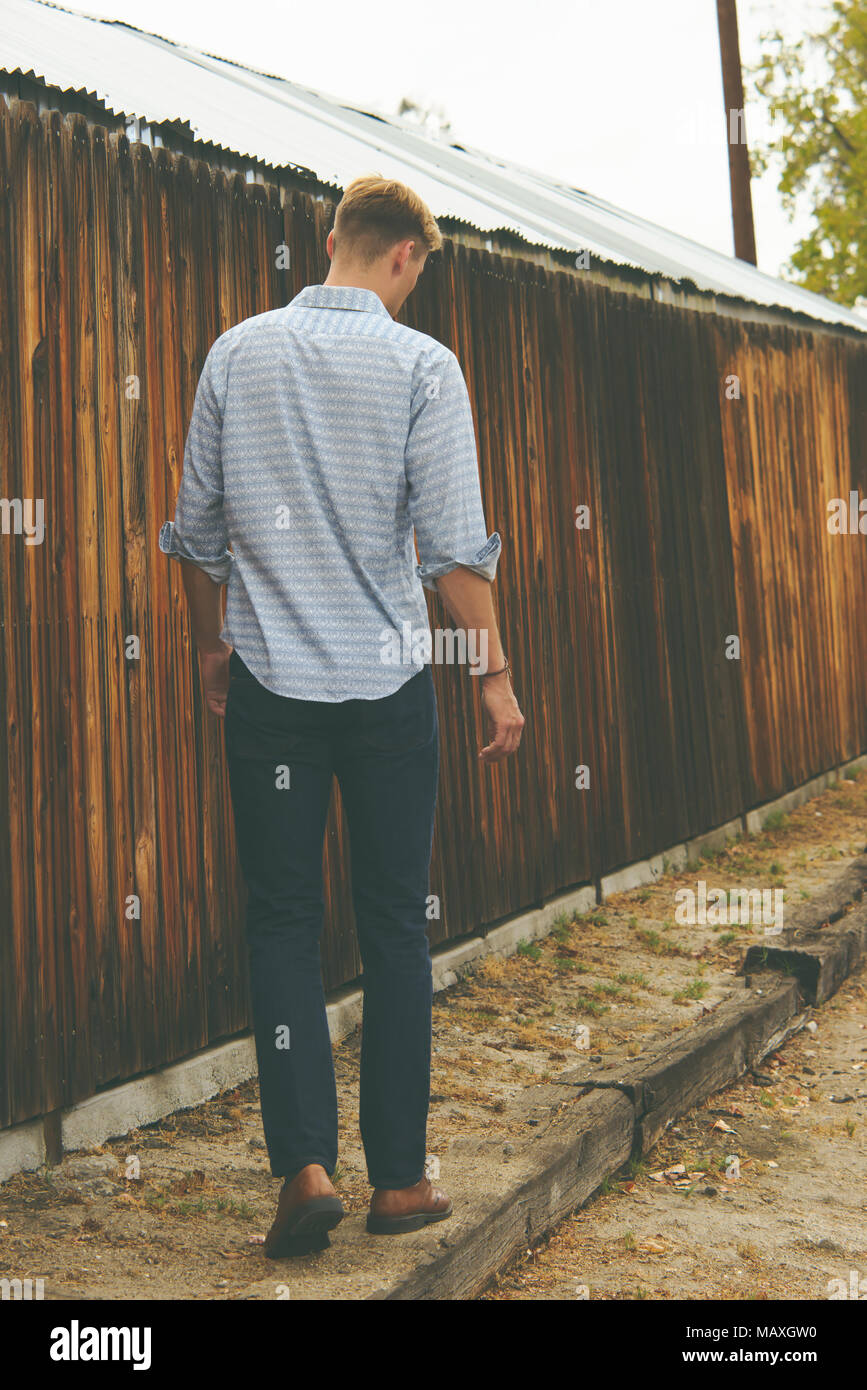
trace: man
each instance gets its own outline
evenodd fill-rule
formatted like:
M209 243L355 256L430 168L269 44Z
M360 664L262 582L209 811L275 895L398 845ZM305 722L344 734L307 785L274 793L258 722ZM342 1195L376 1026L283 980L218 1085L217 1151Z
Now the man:
M491 738L478 757L493 763L516 751L524 721L512 690L490 596L501 540L485 531L470 401L457 358L439 341L393 321L442 237L428 207L405 185L369 175L348 186L326 244L332 267L324 284L305 287L286 307L247 319L217 338L204 363L186 446L175 520L161 527L160 548L180 559L208 707L224 720L237 846L248 893L247 930L263 1123L272 1173L285 1178L265 1253L275 1258L326 1238L344 1212L331 1180L337 1161L337 1101L318 950L323 914L322 844L334 774L338 779L350 834L353 899L363 966L364 1007L360 1083L360 1125L372 1194L367 1230L383 1234L409 1231L449 1216L453 1204L424 1174L430 1079L432 978L425 926L439 753L424 587L439 591L456 625L479 641L483 658L477 676ZM413 641L396 664L393 637L409 632ZM227 612L222 621L221 586L228 582Z

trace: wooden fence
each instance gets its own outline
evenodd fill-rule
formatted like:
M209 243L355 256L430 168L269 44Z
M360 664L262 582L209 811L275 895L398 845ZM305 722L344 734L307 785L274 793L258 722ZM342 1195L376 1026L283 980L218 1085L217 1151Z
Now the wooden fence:
M443 904L431 940L457 937L708 829L867 749L867 538L827 533L826 502L864 486L867 344L850 335L751 325L614 293L575 276L449 244L406 305L404 320L448 343L462 362L475 408L487 525L504 536L496 593L516 688L527 719L521 755L494 769L477 763L481 734L474 683L460 667L436 669L443 757L431 887ZM59 115L0 102L0 301L2 498L43 500L45 537L39 545L4 524L0 552L0 1126L48 1112L249 1027L242 887L236 863L221 723L204 710L178 566L157 549L159 524L173 513L197 376L213 338L240 319L279 305L328 272L324 244L334 208L299 193L281 206L277 193ZM325 970L330 987L359 974L337 797L327 828ZM432 624L450 625L436 597L430 595ZM291 248L291 270L276 268L281 244ZM589 767L589 789L576 788L577 766ZM590 508L587 529L575 526L580 505ZM142 916L126 915L133 894Z

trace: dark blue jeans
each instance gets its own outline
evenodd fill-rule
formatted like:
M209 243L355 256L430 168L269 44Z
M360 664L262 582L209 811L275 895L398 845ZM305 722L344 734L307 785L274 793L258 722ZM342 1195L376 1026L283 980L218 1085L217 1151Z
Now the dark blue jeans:
M328 703L283 697L265 689L233 651L225 723L225 739L238 850L248 896L246 924L263 1125L273 1175L290 1177L308 1163L319 1163L332 1175L337 1163L338 1125L336 1090L320 963L320 940L324 908L322 874L323 839L334 774L338 778L349 831L353 899L363 971L363 1023L360 1074L360 1126L370 1184L380 1188L407 1188L423 1177L430 1087L432 977L426 913L439 755L436 698L429 664L386 698Z

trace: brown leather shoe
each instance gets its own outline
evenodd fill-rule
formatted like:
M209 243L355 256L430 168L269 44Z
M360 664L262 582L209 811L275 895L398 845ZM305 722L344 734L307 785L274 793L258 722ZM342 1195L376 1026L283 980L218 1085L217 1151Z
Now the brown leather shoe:
M308 1165L290 1180L285 1180L279 1196L277 1214L264 1242L264 1252L267 1258L278 1258L306 1254L316 1249L324 1249L329 1245L328 1232L338 1224L345 1214L343 1206L333 1187L324 1168L319 1165Z
M452 1215L453 1203L442 1190L433 1186L427 1177L423 1177L416 1185L403 1189L376 1189L372 1197L366 1228L369 1233L380 1234L396 1234L416 1231L429 1224L443 1220Z

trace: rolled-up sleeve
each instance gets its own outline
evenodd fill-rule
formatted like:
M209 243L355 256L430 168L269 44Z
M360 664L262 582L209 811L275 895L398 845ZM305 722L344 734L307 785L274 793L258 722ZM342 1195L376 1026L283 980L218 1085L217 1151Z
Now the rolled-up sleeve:
M436 579L462 565L490 580L494 578L501 549L499 533L487 534L481 495L472 412L465 380L456 356L443 346L434 351L422 354L415 368L408 437L405 452L405 469L408 487L408 508L417 539L420 562L415 569L424 587L436 591Z
M174 520L163 522L159 534L159 549L167 555L188 561L200 568L219 585L227 583L231 574L234 558L229 548L223 510L223 484L221 454L222 417L215 387L215 354L213 346L206 359L198 385L185 447L182 477L176 503Z

